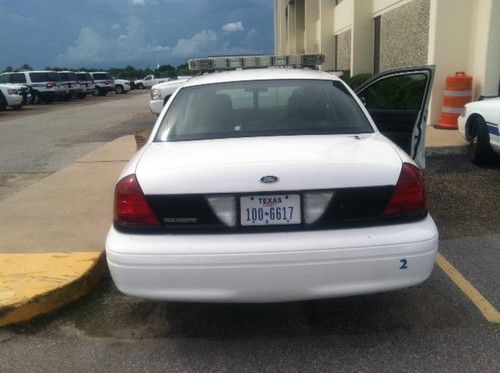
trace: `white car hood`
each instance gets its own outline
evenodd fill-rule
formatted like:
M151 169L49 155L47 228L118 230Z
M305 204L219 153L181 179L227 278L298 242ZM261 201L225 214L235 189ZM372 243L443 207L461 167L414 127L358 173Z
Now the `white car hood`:
M144 194L169 194L216 193L307 190L363 186L394 185L399 177L402 160L392 143L379 133L365 135L335 135L260 137L176 142L150 143L141 156L136 158L135 172ZM260 178L268 175L278 176L279 180L276 184L262 184ZM133 171L133 165L129 165L129 171Z

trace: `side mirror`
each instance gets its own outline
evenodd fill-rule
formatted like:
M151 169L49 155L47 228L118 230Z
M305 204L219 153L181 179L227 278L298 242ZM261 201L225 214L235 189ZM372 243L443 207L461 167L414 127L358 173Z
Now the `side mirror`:
M365 98L363 96L359 97L359 98L365 107L366 107L367 102Z

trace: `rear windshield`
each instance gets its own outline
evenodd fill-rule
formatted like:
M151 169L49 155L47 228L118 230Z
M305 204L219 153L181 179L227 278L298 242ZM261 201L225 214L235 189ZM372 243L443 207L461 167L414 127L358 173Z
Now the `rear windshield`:
M61 79L59 75L57 73L53 72L33 72L31 73L30 74L30 78L32 82L41 82L56 81L60 81Z
M204 85L182 88L176 96L160 126L155 141L171 141L194 140L234 137L294 135L323 134L356 134L374 132L358 104L341 83L328 80L264 80Z
M111 74L107 73L93 73L93 76L95 80L112 80L112 78Z
M90 73L76 73L78 80L85 81L92 81L92 75L91 77Z

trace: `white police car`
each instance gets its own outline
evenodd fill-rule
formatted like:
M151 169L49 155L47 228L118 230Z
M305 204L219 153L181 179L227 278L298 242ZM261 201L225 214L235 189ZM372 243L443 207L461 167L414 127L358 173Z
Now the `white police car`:
M115 190L114 221L106 241L107 260L115 285L125 294L161 300L223 302L276 302L353 295L398 289L417 284L427 279L432 270L437 252L438 232L427 210L422 175L414 160L423 163L426 109L433 75L433 67L415 68L382 73L362 86L357 95L336 76L306 68L244 68L271 65L315 65L322 55L220 58L189 61L191 69L217 70L244 67L234 71L208 73L190 79L173 95L158 117L150 139L123 170ZM380 97L379 92L393 97Z
M115 85L114 80L111 74L107 72L91 72L93 79L95 87L94 92L94 96L106 96L108 92L115 91Z
M56 99L62 98L67 93L63 85L62 85L60 76L54 71L24 71L22 72L10 72L2 74L2 76L9 76L10 82L14 81L19 84L24 84L29 88L31 97L31 104L37 104L43 101L46 103L51 103Z
M168 100L177 89L182 86L185 82L192 77L178 77L180 78L160 83L153 86L150 93L151 95L151 100L149 101L149 105L151 112L155 114L159 114Z
M470 155L471 162L475 164L481 164L491 159L494 154L500 154L500 97L494 97L466 104L461 114L458 119L458 126L459 130L469 143Z
M5 84L0 83L0 111L3 111L10 107L15 110L21 109L23 105L23 91L19 85L7 83Z

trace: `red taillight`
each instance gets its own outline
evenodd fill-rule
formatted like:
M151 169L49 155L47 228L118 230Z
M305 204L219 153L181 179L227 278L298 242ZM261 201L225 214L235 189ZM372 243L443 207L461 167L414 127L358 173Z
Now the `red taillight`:
M120 180L117 184L115 189L114 210L114 222L118 224L129 225L138 225L159 226L160 224L159 220L147 201L140 187L135 175L128 175Z
M415 165L407 163L403 163L400 175L397 183L390 199L384 210L383 215L388 216L414 215L423 214L426 212L425 196L425 190L422 175L420 171Z

